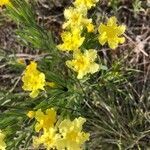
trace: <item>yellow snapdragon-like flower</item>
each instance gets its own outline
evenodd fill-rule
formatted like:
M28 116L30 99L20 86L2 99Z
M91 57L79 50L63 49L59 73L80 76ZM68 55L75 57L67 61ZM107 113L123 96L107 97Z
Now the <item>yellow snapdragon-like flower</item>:
M119 26L117 25L117 21L116 17L112 17L108 19L107 25L101 24L100 25L98 30L100 34L99 39L100 44L103 45L104 45L107 41L109 46L112 50L113 49L117 48L119 43L121 44L125 42L125 38L123 37L119 37L125 32L126 26L124 25Z
M43 134L39 137L33 137L33 145L36 149L37 147L38 149L39 145L43 145L45 149L46 148L48 150L52 149L56 149L57 144L60 138L61 138L59 134L56 133L56 129L54 128L49 128L48 130L44 130Z
M10 4L10 1L8 0L0 0L0 7L4 5L6 5Z
M81 37L81 35L80 30L76 29L75 29L71 32L67 31L62 33L61 37L62 37L63 44L61 44L57 46L58 48L59 49L63 51L74 51L78 49L83 43L85 38L83 37Z
M6 143L4 142L5 134L1 132L3 131L0 130L0 150L5 150L6 148Z
M83 25L81 24L84 17L85 18L87 15L87 10L83 8L81 10L80 6L79 8L70 7L66 9L65 8L64 14L64 18L65 16L66 21L63 25L63 29L68 28L66 27L71 28L73 28L77 26L79 27Z
M77 29L82 30L84 26L85 27L86 27L92 23L92 19L88 19L87 16L87 9L84 7L78 7L76 8L72 7L67 8L69 9L65 9L64 14L66 21L63 25L63 29L70 29L74 30L74 28L79 28Z
M97 53L96 50L90 49L91 50L86 50L85 53L81 53L80 51L75 53L74 52L73 60L66 61L66 65L70 68L74 70L74 71L78 73L77 77L78 79L82 79L83 77L84 76L89 73L93 74L94 73L98 71L99 70L99 66L98 64L94 62L97 57Z
M36 125L35 126L35 131L38 132L42 129L47 130L52 127L53 127L56 121L56 112L52 107L51 109L47 109L45 114L40 110L42 109L37 110L35 113L35 118L37 121Z
M89 140L89 136L90 136L89 134L82 131L82 127L83 125L86 121L86 119L80 117L78 118L77 118L72 121L68 119L66 119L61 122L59 126L59 130L62 135L62 141L60 141L62 148L60 149L64 149L67 148L67 150L81 150L83 145L85 142L85 141Z
M74 5L76 7L84 6L88 9L89 9L94 6L96 5L96 3L100 0L75 0Z
M39 92L39 90L44 90L45 82L45 77L44 73L41 72L37 70L37 63L33 61L30 63L31 64L27 66L26 69L22 78L23 83L24 83L22 88L26 91L31 91L30 96L30 97L34 98L38 96Z

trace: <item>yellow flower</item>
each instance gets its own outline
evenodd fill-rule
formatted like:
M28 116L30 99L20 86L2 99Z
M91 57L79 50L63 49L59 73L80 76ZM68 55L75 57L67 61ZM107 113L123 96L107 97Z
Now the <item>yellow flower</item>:
M96 3L100 0L75 0L74 5L75 7L84 6L88 9L89 9L94 6L96 5Z
M0 150L5 150L6 148L6 143L4 141L5 136L0 129Z
M65 16L66 21L63 25L63 29L69 28L70 29L74 30L74 28L79 28L77 29L82 30L84 26L86 26L88 24L92 23L92 19L88 19L87 16L87 9L84 7L76 7L78 8L71 7L67 8L69 9L65 9L64 14L64 18Z
M31 91L30 96L30 97L34 98L38 96L39 92L39 90L44 90L45 82L45 77L44 73L41 72L37 70L37 63L33 61L32 61L30 65L27 66L23 76L22 79L23 83L24 83L22 88L26 91Z
M85 38L83 37L81 37L81 35L80 30L76 29L75 29L71 32L67 31L62 33L61 37L62 37L63 44L61 44L57 46L58 48L59 49L63 51L74 51L76 50L82 45Z
M80 117L78 118L77 118L72 121L71 121L68 119L63 120L60 124L59 126L59 130L62 135L62 141L59 142L62 142L62 149L68 148L66 149L71 150L81 150L82 147L85 142L85 141L89 140L89 134L82 131L82 127L83 125L86 121L86 119Z
M0 7L4 5L6 5L10 4L10 1L8 0L0 0Z
M37 110L35 114L35 118L37 121L36 126L35 124L35 128L36 132L38 132L42 129L46 130L50 128L51 127L53 127L55 122L56 122L56 112L52 107L51 109L47 109L45 114L40 110L42 109Z
M107 25L101 24L100 25L98 30L100 34L99 39L100 44L103 45L104 45L107 41L109 46L112 50L113 49L117 48L119 43L121 43L121 44L125 42L125 38L123 37L119 37L125 32L126 26L124 25L119 26L117 25L117 21L116 17L112 17L108 19Z
M47 150L54 149L56 148L57 143L61 137L60 138L59 134L56 134L56 132L55 128L49 128L48 130L44 130L43 134L39 137L34 137L33 140L33 145L36 149L37 147L38 149L39 145L43 145Z
M33 111L29 111L27 114L28 117L32 119L33 118L35 117L35 112Z
M74 70L74 71L78 73L78 74L77 78L80 79L84 78L82 77L89 73L93 74L94 73L98 71L99 70L99 66L98 64L94 62L97 56L97 54L96 50L91 49L86 51L84 52L86 53L81 53L80 51L75 53L74 52L73 60L66 61L66 65L70 68Z
M63 29L68 28L78 27L77 26L79 27L82 26L82 20L84 16L85 18L87 14L87 10L86 9L82 9L71 7L67 8L69 9L65 9L64 14L64 18L65 16L66 21L63 25Z

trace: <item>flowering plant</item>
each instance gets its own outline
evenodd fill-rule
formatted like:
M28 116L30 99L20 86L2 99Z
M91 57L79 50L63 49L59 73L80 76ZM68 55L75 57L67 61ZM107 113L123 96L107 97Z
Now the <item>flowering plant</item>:
M144 113L148 106L139 106L133 100L133 91L129 92L131 85L127 78L132 75L133 71L123 66L128 56L124 57L116 58L117 53L126 41L127 35L125 34L127 27L117 16L109 14L104 16L98 9L103 3L98 0L75 0L68 6L64 8L63 14L64 20L61 24L60 31L58 35L46 26L42 26L38 17L39 12L34 8L40 6L40 1L21 0L1 0L0 7L4 8L5 15L16 25L15 33L18 44L30 50L31 54L12 54L9 58L9 64L15 71L18 80L13 82L15 82L13 88L0 97L0 107L3 113L0 116L0 150L11 149L36 149L59 150L107 149L123 149L138 148L144 146L140 143L142 138L147 138L148 130L141 131L140 126L143 122L145 129L148 125L148 121L147 117ZM140 130L140 135L135 131ZM133 134L130 131L136 129ZM96 148L95 143L98 143ZM110 61L108 58L110 54ZM137 117L139 120L136 122Z

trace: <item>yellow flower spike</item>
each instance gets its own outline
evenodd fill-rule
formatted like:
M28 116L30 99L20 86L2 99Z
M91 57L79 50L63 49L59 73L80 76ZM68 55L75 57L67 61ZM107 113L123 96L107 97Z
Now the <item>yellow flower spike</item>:
M88 9L92 9L90 8L96 5L96 3L100 0L75 0L74 5L75 7L84 6Z
M62 135L62 142L63 140L62 145L62 149L66 148L65 147L69 150L81 150L83 145L85 142L85 141L89 140L89 136L90 136L89 134L82 131L82 127L83 125L86 121L86 119L80 117L78 118L77 118L72 121L68 119L63 120L60 124L59 126L59 130Z
M0 130L0 150L5 150L6 148L6 143L4 142L5 134L1 132L3 131Z
M62 33L61 37L62 37L63 44L58 45L57 47L59 50L66 51L74 51L78 49L83 43L85 39L86 38L82 37L81 36L80 30L76 29L75 28L72 32L68 32L68 31Z
M74 70L74 71L78 73L77 77L78 79L82 79L83 77L84 76L89 73L93 74L94 73L98 71L99 70L99 66L98 64L94 62L97 57L97 53L96 50L90 49L91 50L86 50L85 53L81 53L80 51L75 53L74 52L73 60L70 60L66 61L66 65L70 68Z
M27 116L31 119L33 119L35 116L35 112L33 111L29 111L27 114Z
M10 3L10 1L8 0L0 0L0 7L4 5L9 5Z
M54 126L54 124L56 121L56 112L52 107L51 109L47 109L45 114L40 110L42 109L37 110L35 114L35 118L37 121L36 126L35 124L35 128L36 132L38 132L42 129L46 129L45 130L49 129L49 128Z
M112 17L108 19L107 24L108 25L100 24L100 25L98 30L100 34L99 39L100 44L103 45L107 42L108 42L109 47L112 49L114 49L118 47L118 44L121 44L125 42L125 38L124 37L120 37L125 31L126 27L127 26L123 25L118 26L117 24L117 20L116 17Z
M41 72L37 70L37 63L33 61L30 63L31 64L27 66L25 72L24 70L24 74L22 78L23 83L23 87L22 88L26 91L30 91L31 93L30 92L30 97L33 98L37 97L39 93L39 90L44 90L45 82L45 77L44 73Z

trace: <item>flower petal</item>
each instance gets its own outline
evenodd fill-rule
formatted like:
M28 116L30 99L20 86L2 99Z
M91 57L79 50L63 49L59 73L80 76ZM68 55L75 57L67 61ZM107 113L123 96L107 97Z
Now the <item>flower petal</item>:
M108 19L107 26L117 26L116 22L117 24L117 19L114 15L113 17L111 17Z
M98 71L100 67L98 64L94 63L92 65L91 63L90 70L89 72L93 74L94 73Z
M100 35L98 39L101 45L103 46L107 41L106 31L105 33L104 31L104 33Z
M126 26L124 25L120 25L122 26L118 26L116 31L117 31L118 36L123 34L125 32L126 28Z
M106 32L106 30L107 26L101 23L98 29L99 33L102 34L100 33Z
M111 49L116 49L118 46L118 42L114 41L108 41L108 44Z
M88 59L89 57L89 59L92 63L97 57L97 51L93 49L91 49L87 51L86 50L85 55Z

